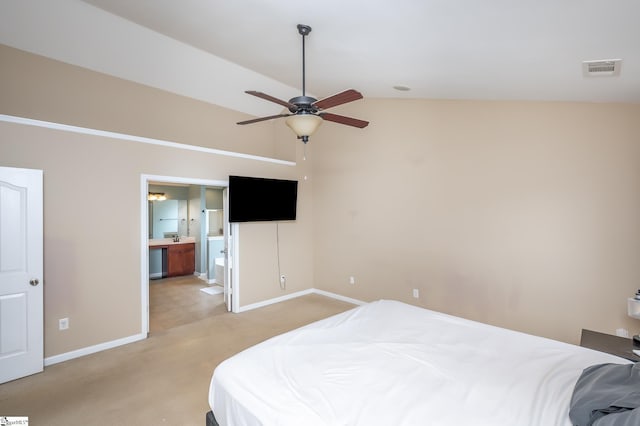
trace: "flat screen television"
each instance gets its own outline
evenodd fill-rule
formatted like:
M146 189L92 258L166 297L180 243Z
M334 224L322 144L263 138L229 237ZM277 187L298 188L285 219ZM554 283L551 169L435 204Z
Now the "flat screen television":
M295 220L297 203L297 181L240 176L229 176L228 198L229 208L229 222L278 221Z

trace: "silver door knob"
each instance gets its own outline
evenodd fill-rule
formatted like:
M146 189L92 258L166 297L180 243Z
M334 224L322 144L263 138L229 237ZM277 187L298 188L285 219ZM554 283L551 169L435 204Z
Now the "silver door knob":
M37 279L32 279L29 281L30 285L35 286L37 286L39 284L39 280Z

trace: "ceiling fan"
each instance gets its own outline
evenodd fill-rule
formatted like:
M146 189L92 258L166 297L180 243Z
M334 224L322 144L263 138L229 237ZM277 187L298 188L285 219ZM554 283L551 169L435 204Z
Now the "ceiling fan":
M279 99L258 91L246 91L245 93L279 104L287 108L290 113L285 113L238 122L237 124L242 125L284 117L288 117L286 123L306 145L310 137L324 120L360 128L366 127L369 123L355 118L325 112L324 110L363 98L361 93L353 89L349 89L323 99L318 100L305 94L305 38L311 31L311 27L306 25L298 24L297 29L302 38L302 96L295 97L287 101Z

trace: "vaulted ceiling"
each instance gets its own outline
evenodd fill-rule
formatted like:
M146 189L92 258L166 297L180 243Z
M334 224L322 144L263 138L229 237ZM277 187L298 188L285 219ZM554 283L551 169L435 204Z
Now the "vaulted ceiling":
M349 0L302 1L298 0L3 0L0 4L0 43L255 115L276 114L282 107L244 94L243 90L258 90L286 100L301 93L301 38L295 26L300 23L313 27L306 41L308 93L320 98L353 86L368 97L619 102L640 103L640 2L636 0L423 0ZM622 59L619 76L584 77L582 61ZM393 86L406 86L409 91L397 91Z

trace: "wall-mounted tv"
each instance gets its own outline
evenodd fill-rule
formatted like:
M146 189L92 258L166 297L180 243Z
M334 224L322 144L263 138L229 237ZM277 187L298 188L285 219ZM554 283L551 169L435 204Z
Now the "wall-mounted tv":
M229 176L228 198L229 206L229 222L276 221L295 220L297 203L297 181L240 176Z

